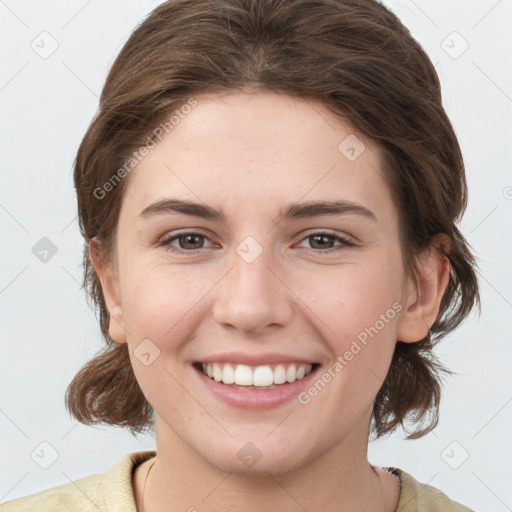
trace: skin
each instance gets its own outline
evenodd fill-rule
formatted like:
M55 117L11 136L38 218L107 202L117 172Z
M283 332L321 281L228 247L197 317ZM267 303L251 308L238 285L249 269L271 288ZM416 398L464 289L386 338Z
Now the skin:
M368 463L367 444L373 402L390 365L396 340L412 342L422 339L436 318L449 277L449 262L434 249L417 256L421 279L418 288L404 270L398 236L398 213L383 176L380 149L361 134L356 134L367 147L355 161L348 160L337 147L354 130L318 103L273 93L238 94L198 95L198 105L132 170L124 196L117 231L116 261L111 265L102 265L94 240L90 247L91 258L101 280L110 316L110 336L119 343L128 343L133 369L142 391L155 410L157 455L146 486L144 508L146 512L196 509L201 511L260 510L396 511L400 491L397 479ZM276 352L305 357L321 364L320 375L349 348L358 335L377 320L397 302L403 307L307 406L294 399L277 408L261 411L241 410L219 401L204 389L191 363L209 355L234 350L247 353ZM365 206L375 214L375 221L353 213L277 221L279 209L294 201L345 199ZM147 205L166 197L189 199L227 212L227 222L170 213L144 219L138 216ZM166 236L191 230L207 238L173 240L171 246L184 251L198 249L197 254L176 254L156 243ZM148 337L160 349L160 356L146 367L132 351ZM263 248L260 257L248 264L235 250L248 235ZM250 440L262 454L261 459L251 469L241 464L236 453ZM137 505L140 510L142 489L150 461L138 467L133 478ZM332 236L323 242L310 236L326 229L357 244L347 247ZM449 250L447 238L441 235L434 240ZM336 248L331 254L312 252Z

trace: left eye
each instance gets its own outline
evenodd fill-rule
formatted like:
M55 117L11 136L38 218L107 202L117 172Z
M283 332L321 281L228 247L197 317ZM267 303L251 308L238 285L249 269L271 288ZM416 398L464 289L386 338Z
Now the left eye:
M168 251L179 253L194 253L202 249L201 239L209 240L207 236L200 233L192 232L186 232L164 238L157 245L166 247ZM312 251L318 253L325 253L338 250L340 246L344 247L356 245L347 239L332 233L319 232L309 234L300 241L305 241L310 239L314 240L313 244L320 244L320 248L311 248ZM338 241L342 244L337 248L325 247L326 243L329 239ZM180 248L172 245L175 240L179 242Z
M335 240L341 242L341 247L346 246L351 246L356 245L345 238L340 236L333 233L328 233L321 232L310 234L302 240L313 239L316 245L320 240L320 249L324 245L323 250L319 249L313 248L313 251L317 253L324 253L339 250L340 246L337 248L325 247L325 241L330 239Z

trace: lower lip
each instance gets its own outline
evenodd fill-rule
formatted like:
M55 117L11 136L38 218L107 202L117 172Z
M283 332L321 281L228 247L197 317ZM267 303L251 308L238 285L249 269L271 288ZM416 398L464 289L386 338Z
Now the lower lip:
M193 367L206 387L212 394L225 403L231 406L242 409L268 409L276 407L298 397L298 395L309 385L320 367L317 367L313 370L305 377L292 383L283 384L271 389L253 390L255 389L242 389L229 386L211 379L205 375L197 368Z

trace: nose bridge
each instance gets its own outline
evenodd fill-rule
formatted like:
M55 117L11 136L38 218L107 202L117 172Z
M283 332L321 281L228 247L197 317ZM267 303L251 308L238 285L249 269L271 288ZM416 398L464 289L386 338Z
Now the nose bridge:
M214 316L217 322L224 324L230 324L242 330L260 330L271 324L285 324L291 314L291 305L286 288L277 276L279 272L275 261L275 257L270 249L265 248L252 237L247 237L237 246L230 263L230 270L220 284L219 292L216 298L214 310Z

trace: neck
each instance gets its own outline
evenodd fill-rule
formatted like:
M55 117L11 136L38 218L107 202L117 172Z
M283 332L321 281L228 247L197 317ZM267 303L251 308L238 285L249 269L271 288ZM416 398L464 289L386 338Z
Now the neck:
M400 494L399 483L395 477L369 464L366 457L367 437L354 433L347 435L338 445L309 462L292 471L264 471L248 473L222 470L211 464L184 443L158 418L156 425L157 439L157 458L148 462L137 486L137 507L146 512L162 512L166 510L197 510L212 512L240 509L249 512L255 512L264 509L291 512L299 509L344 512L363 510L374 512L395 512ZM147 476L149 467L153 466L146 484L144 500L144 509L140 506L142 490L141 480Z

